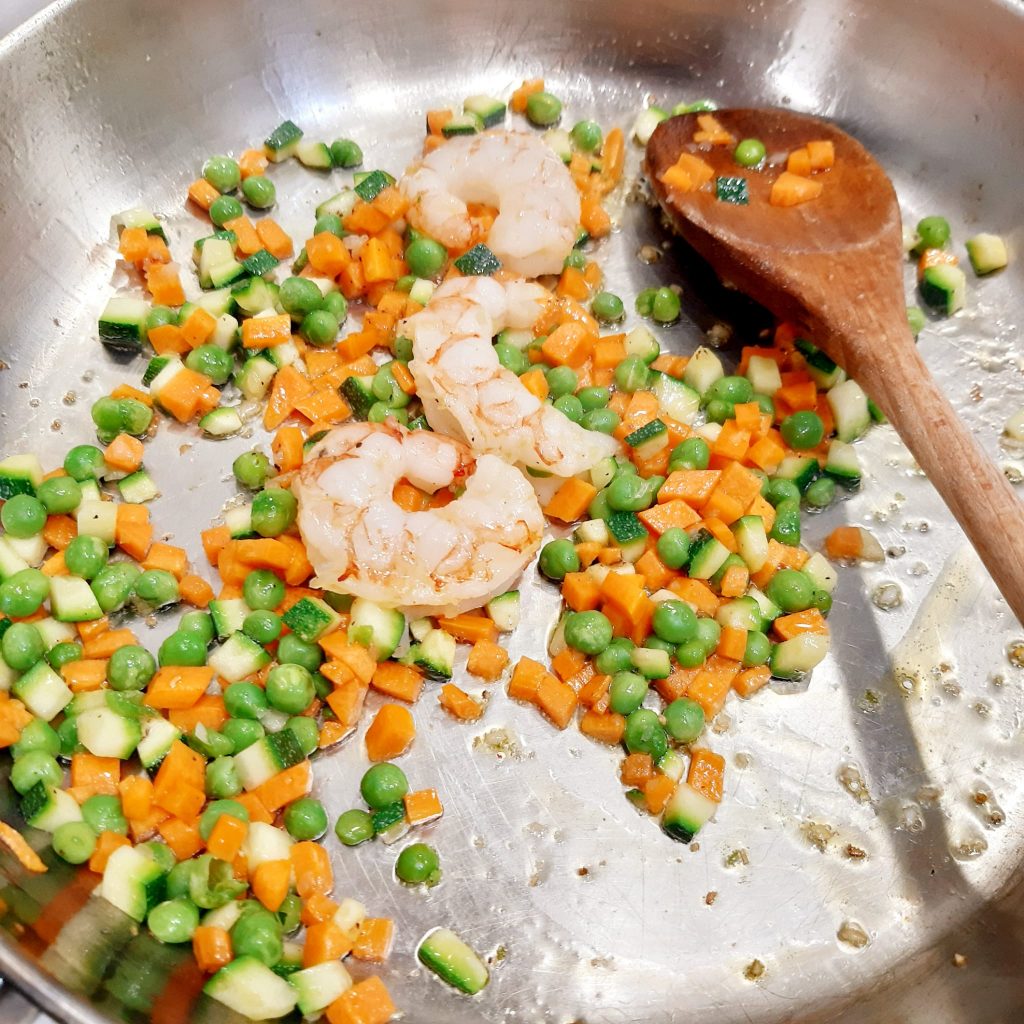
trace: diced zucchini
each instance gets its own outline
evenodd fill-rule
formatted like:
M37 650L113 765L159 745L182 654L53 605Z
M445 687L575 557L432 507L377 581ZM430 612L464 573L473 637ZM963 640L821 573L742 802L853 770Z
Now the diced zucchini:
M646 146L658 125L669 117L668 112L657 106L650 106L643 110L636 119L632 128L633 138L642 146Z
M441 679L450 679L453 671L457 645L454 637L443 630L434 627L421 642L411 645L403 660L423 668L430 677Z
M787 456L780 464L776 472L775 477L792 481L802 493L818 475L819 465L815 458L800 456Z
M166 236L163 226L150 210L140 206L123 211L115 217L115 224L120 228L141 228L149 234L158 236L166 241Z
M52 613L59 622L80 622L97 620L103 616L103 612L89 583L83 579L73 576L55 576L50 581L51 590L50 599Z
M251 400L259 400L265 397L278 368L271 361L260 354L247 359L235 376L235 382L244 397Z
M648 536L647 529L634 512L626 511L616 511L609 516L607 522L608 528L615 543L622 547L641 540L645 541Z
M574 539L579 543L596 543L604 547L608 546L611 542L610 535L606 521L602 519L586 520L579 524L574 531Z
M225 524L228 528L232 539L243 539L255 536L255 532L252 527L252 503L229 509L224 515ZM241 629L241 624L235 628Z
M137 753L140 761L144 768L151 770L160 764L172 746L181 736L181 730L160 715L146 718L142 725L141 737L137 743Z
M242 265L236 258L233 243L224 238L210 237L203 240L198 266L198 274L201 287L220 289L236 281L246 273Z
M628 331L624 340L625 351L627 356L636 356L649 365L657 359L660 353L660 346L653 333L646 326L640 325Z
M135 847L123 846L115 850L107 861L99 891L103 898L138 922L142 922L153 907L164 899L166 892L166 876L154 860Z
M748 590L747 596L753 599L758 605L765 629L781 614L781 609L776 605L761 591L758 588L751 586Z
M409 298L421 305L425 306L432 296L436 286L434 282L423 278L417 278L413 284L409 291Z
M96 501L83 501L78 508L76 517L78 534L95 537L101 540L109 546L114 545L116 526L116 504L112 502Z
M384 608L364 598L356 598L352 603L350 610L350 622L348 634L350 641L362 644L368 648L377 661L383 661L391 657L401 642L405 629L405 616L398 610ZM334 621L338 621L337 614Z
M838 582L838 573L822 553L818 552L811 555L801 570L812 580L816 588L829 593L833 592Z
M567 164L571 161L573 153L572 138L567 130L559 128L551 128L543 134L543 140L563 162Z
M485 127L489 128L503 121L506 115L506 104L500 100L487 95L474 95L467 98L463 104L463 110L476 115L481 119Z
M662 819L662 828L672 838L685 843L689 843L716 811L718 805L684 781L680 782L665 808Z
M354 190L345 188L317 206L314 213L318 219L327 214L333 214L344 220L353 210L359 198Z
M781 375L778 364L774 359L763 356L752 356L749 360L746 375L752 386L755 393L773 396L782 385Z
M669 440L667 427L662 420L656 418L639 427L624 438L625 442L635 453L641 459L647 459L655 455L667 446Z
M39 533L30 537L17 538L8 534L3 536L8 547L30 567L40 565L44 559L49 546L43 534Z
M700 409L700 397L696 391L683 381L664 373L657 373L652 387L652 392L657 400L661 414L676 422L688 425L692 424Z
M0 579L7 579L19 572L29 568L28 564L16 551L7 536L0 536Z
M243 679L258 672L269 663L270 657L263 647L245 634L239 631L233 633L222 645L210 654L207 662L221 679L229 684Z
M726 560L731 552L709 532L705 530L700 530L693 539L690 550L687 570L690 577L697 579L706 580L710 579Z
M303 760L303 753L293 732L289 729L284 729L276 733L266 735L234 756L235 764L239 779L246 790L252 790L279 772L291 767Z
M395 183L395 179L392 175L385 171L377 169L366 172L360 172L354 175L354 192L365 202L369 203L381 192Z
M216 599L211 601L208 609L212 619L214 627L219 638L225 639L237 631L241 631L246 617L251 610L243 599L239 598L232 599Z
M804 357L808 372L819 389L827 390L843 382L846 378L846 373L832 359L806 339L797 339L795 343L796 347Z
M751 573L757 573L766 563L768 555L768 540L763 519L757 515L746 515L737 520L731 528L736 540L738 552Z
M751 631L761 631L765 624L757 601L752 596L743 596L720 604L715 614L716 621L722 626Z
M928 305L948 315L953 314L964 307L966 299L966 277L963 271L958 267L946 264L926 267L920 282L921 296Z
M665 775L677 783L682 780L686 770L686 761L676 750L670 749L658 760L657 765L658 771Z
M1006 243L1002 237L991 233L980 233L967 240L966 247L972 267L977 275L985 275L1004 268L1008 265L1009 257Z
M300 162L306 167L314 169L329 170L333 165L330 148L323 142L300 141L296 147L295 154Z
M834 438L829 445L828 453L824 469L826 474L836 480L836 482L851 490L858 488L861 482L861 469L856 449L850 444Z
M632 666L643 676L648 679L665 679L671 674L671 658L668 652L658 649L642 647L635 647L630 650L630 658Z
M36 488L42 481L44 473L38 457L32 454L10 456L0 461L0 500L5 501L19 494L34 495Z
M278 860L288 860L293 843L292 839L285 830L266 823L253 821L250 825L243 848L248 863L254 867L264 862Z
M447 138L460 135L472 135L477 134L485 128L482 119L471 111L453 115L442 128L442 134Z
M48 651L59 643L72 641L77 638L77 631L73 625L61 622L51 617L46 617L33 623L43 640L44 648Z
M135 750L141 738L140 722L121 716L109 708L105 707L85 712L77 716L77 727L79 740L91 754L100 757L110 757L126 760Z
M315 643L325 634L338 627L341 620L340 616L322 600L318 598L303 597L289 608L282 617L283 623L300 639L308 643Z
M136 504L141 504L154 499L161 493L147 471L143 468L125 477L118 482L119 491L123 501Z
M217 322L213 333L207 342L227 351L232 351L236 346L238 339L238 321L233 315L225 312L217 317Z
M350 376L343 381L340 388L341 394L352 410L353 416L359 420L367 420L370 408L378 401L372 390L373 375L367 376Z
M317 1016L352 986L353 982L347 970L340 961L328 961L289 974L288 981L296 991L299 1011L305 1016Z
M199 421L199 427L207 435L211 437L226 437L237 433L242 429L243 423L237 407L218 407L205 414Z
M725 375L721 361L714 351L701 345L694 353L688 362L684 371L683 379L686 384L702 395L719 379Z
M827 635L805 633L781 642L773 649L769 665L773 676L783 679L799 679L822 661L828 652L829 640Z
M852 442L862 435L870 425L871 420L867 397L856 381L847 380L828 391L826 397L834 417L837 436L843 442Z
M274 162L281 162L294 154L303 135L302 130L290 120L284 120L264 141L264 148L268 159Z
M145 325L150 309L149 304L141 299L129 296L114 296L109 299L99 318L98 325L99 336L104 345L110 348L134 352L139 351L145 338Z
M261 277L251 277L246 280L239 282L232 287L230 294L241 310L249 316L253 316L266 312L277 313L277 298L280 290L276 284Z
M63 824L82 820L82 814L78 803L70 793L39 781L26 792L20 802L20 810L27 823L33 827L51 833Z
M463 992L472 995L478 993L488 984L489 974L485 965L478 955L453 932L444 928L437 928L424 938L417 949L417 958L446 983Z
M601 459L590 468L590 481L597 490L603 490L612 480L618 471L618 464L613 456L606 456Z
M73 695L71 690L64 681L44 660L40 660L13 683L11 688L14 696L18 698L34 716L48 722L67 706Z
M485 605L486 612L501 633L512 633L518 626L520 619L520 593L516 589L497 596Z
M488 276L495 273L501 269L502 264L495 254L484 244L478 243L465 253L454 261L455 267L465 276Z
M286 979L281 977L254 956L245 955L237 958L216 972L206 983L203 990L205 994L242 1016L251 1020L266 1020L284 1017L294 1010L298 1001L298 993Z

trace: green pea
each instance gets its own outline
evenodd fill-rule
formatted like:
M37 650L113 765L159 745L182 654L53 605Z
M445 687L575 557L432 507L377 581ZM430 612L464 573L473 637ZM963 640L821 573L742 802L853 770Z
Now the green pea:
M148 650L138 645L127 645L118 649L112 654L108 663L107 676L110 686L117 691L137 691L146 687L156 672L156 661Z
M782 544L794 547L800 545L801 537L800 511L798 504L785 502L777 508L775 521L768 537Z
M621 298L613 293L605 291L601 291L594 296L591 303L591 311L595 318L604 323L616 323L622 320L625 315L624 305Z
M176 631L171 634L161 643L158 653L158 659L161 666L188 666L197 667L205 665L207 654L207 645L203 638L194 633Z
M28 670L40 660L45 652L45 645L37 628L31 623L15 623L7 629L0 641L0 650L7 665L16 671L22 672Z
M55 853L66 862L75 865L83 864L89 860L95 849L97 838L92 829L83 821L70 821L57 826L52 835L51 842Z
M234 758L230 756L221 756L207 763L205 770L205 790L207 795L214 799L224 799L238 796L242 791L242 785L239 778Z
M688 534L681 528L673 527L663 533L657 541L656 550L659 558L669 569L678 570L685 566L689 557L690 539Z
M606 675L612 675L629 670L632 664L630 654L634 646L628 638L615 637L606 648L595 657L594 661L595 667L599 674Z
M185 741L188 745L206 758L223 758L233 753L233 744L231 740L220 732L203 727L201 734L197 732L186 734Z
M584 414L582 404L575 395L562 395L553 402L553 407L563 414L568 419L573 423L577 423L581 421Z
M260 569L249 572L243 582L242 596L246 604L253 610L274 610L281 604L285 596L285 583L271 570Z
M916 338L927 325L927 318L923 311L917 306L907 306L907 321L911 331Z
M60 753L60 741L57 732L47 723L38 718L34 718L23 727L17 742L11 747L11 753L15 760L22 758L30 751L39 751L55 757Z
M780 428L783 439L788 446L796 450L805 450L813 448L821 443L824 437L824 425L822 419L816 412L805 410L788 415L782 422Z
M614 511L641 511L650 507L653 502L653 497L645 480L636 475L625 473L619 473L612 480L607 489L607 496L609 507Z
M428 237L420 237L409 244L405 252L405 258L411 273L420 278L433 279L439 275L447 262L448 256L447 249L440 243Z
M276 665L267 676L265 689L267 699L271 707L290 715L300 714L306 710L316 697L313 682L309 672L300 665Z
M213 201L208 211L210 219L217 227L221 227L227 222L242 216L243 210L241 203L235 197L222 195Z
M668 747L667 734L657 714L645 708L638 708L627 717L623 740L629 753L647 753L657 762L667 751Z
M102 451L93 445L79 445L71 448L64 460L63 467L66 473L77 482L95 479L101 476L106 470L106 464Z
M70 759L73 755L85 751L78 739L77 728L77 719L73 716L66 716L56 729L60 743L60 756L65 759Z
M822 476L809 485L803 497L804 502L810 507L816 509L823 509L828 507L835 497L836 487L835 481L830 477Z
M311 673L316 672L323 660L323 652L318 645L304 641L293 634L287 634L279 640L277 655L277 659L280 664L292 664L301 666Z
M283 823L289 834L297 841L307 841L319 839L326 833L328 822L326 811L320 801L312 798L301 798L288 805L284 812Z
M25 538L32 537L40 533L46 524L47 515L46 508L40 500L33 496L25 494L18 494L5 501L0 509L0 521L7 533L16 538Z
M393 411L385 402L377 401L371 406L367 416L368 422L375 423L382 423L393 415Z
M790 501L799 502L801 495L799 488L792 480L777 477L770 479L765 499L776 508L784 502Z
M440 866L439 857L434 848L424 843L415 843L404 848L396 859L395 870L397 878L404 883L413 885L425 883L431 884L438 879Z
M312 345L316 347L327 347L333 345L337 337L340 326L336 317L325 309L318 309L308 314L302 321L300 331L303 337Z
M120 431L136 436L144 435L152 423L153 413L151 409L143 403L134 399L126 398L118 400L120 423Z
M398 361L408 364L413 359L413 347L411 339L401 336L399 336L394 339L393 345L395 357Z
M379 368L373 378L371 385L371 389L378 400L390 408L403 408L409 404L411 396L402 389L394 377L390 363L386 363Z
M409 790L408 780L401 768L389 762L383 762L371 766L364 774L360 783L360 793L369 807L376 810L402 800Z
M673 645L684 643L694 638L697 632L697 616L689 605L684 602L676 600L667 600L658 603L653 613L652 624L656 636Z
M151 857L151 858L165 874L170 872L177 864L177 858L165 843L156 840L152 840L139 845L137 849Z
M586 411L579 422L585 429L611 435L620 424L620 417L612 408L599 408Z
M813 598L814 588L808 576L798 570L784 568L775 573L767 585L766 593L770 600L785 612L800 612L810 607Z
M237 481L244 486L253 489L260 489L269 477L273 475L273 469L270 460L264 453L255 450L239 455L234 461L232 467L233 473Z
M339 840L346 846L355 846L373 838L374 832L372 817L369 813L360 809L351 809L341 814L335 825L335 833Z
M359 145L350 139L337 139L330 145L333 166L347 169L358 166L363 162L363 154Z
M679 318L681 311L681 301L679 295L672 289L665 286L656 290L652 304L651 315L655 321L664 324L672 323Z
M686 744L694 742L700 735L704 729L705 717L702 706L694 700L684 697L676 700L667 705L664 712L665 728L675 741Z
M121 418L118 400L108 397L103 397L94 402L91 411L91 416L98 431L115 434L121 429Z
M237 754L265 736L265 730L258 720L242 717L231 717L222 725L221 733L231 741L233 748L233 753Z
M609 687L609 701L611 709L615 713L627 716L631 714L641 706L648 692L649 686L648 681L638 674L630 671L621 671L614 674Z
M607 406L611 396L608 388L601 386L590 386L580 389L576 396L580 401L585 412L603 409Z
M635 302L635 309L638 314L645 317L651 316L653 309L654 299L657 293L657 289L649 288L641 291L637 296Z
M773 399L770 395L759 393L755 393L751 399L758 404L760 413L768 415L774 419L776 411Z
M243 632L256 642L265 645L270 644L281 635L283 625L280 616L271 611L263 610L257 610L249 613L243 621Z
M565 642L571 647L585 654L594 655L601 653L609 644L613 637L613 627L608 618L601 611L584 611L580 612L570 612L566 617L564 625Z
M248 810L244 805L232 799L218 799L208 804L203 811L199 820L199 832L204 842L208 840L213 830L221 816L226 814L247 823L250 819Z
M223 385L230 379L234 365L232 354L213 344L204 344L192 350L186 358L185 364L188 368L209 378L214 385Z
M607 487L599 492L592 500L588 508L588 516L592 519L608 519L612 513L607 497Z
M811 606L820 611L823 615L827 615L831 610L833 602L832 595L824 590L816 589L813 593Z
M615 368L614 375L616 386L619 390L630 394L647 388L650 383L650 371L643 359L638 356L628 356Z
M82 815L84 820L93 830L98 835L106 831L114 832L121 835L128 835L128 822L123 812L120 799L112 795L94 795L85 800L81 806Z
M315 236L322 233L329 233L343 239L346 235L341 218L337 214L329 213L325 213L318 217L314 224L313 235Z
M39 609L50 593L50 582L48 577L38 569L29 568L19 571L0 584L0 610L9 617L18 618L34 614Z
M718 646L721 634L721 626L716 620L709 618L698 618L696 632L694 639L702 644L706 654L711 654Z
M263 537L278 537L294 524L297 513L297 501L291 491L279 488L262 490L255 498L252 505L251 519L254 531Z
M18 793L24 794L40 781L48 786L59 786L63 780L63 770L53 755L41 749L35 749L27 752L13 763L10 774L11 784Z
M152 569L142 572L134 581L134 591L137 597L148 604L158 607L165 606L176 602L181 598L177 579L169 571L157 569Z
M945 248L951 237L951 229L949 223L944 217L933 215L924 218L918 222L916 232L920 240L920 248Z
M81 489L77 481L69 476L59 476L42 481L36 489L36 496L43 505L48 514L66 514L76 510L81 500Z
M735 162L742 167L755 168L762 164L766 157L766 147L761 140L754 138L748 138L740 141L736 146L733 154Z
M234 191L239 185L241 181L241 173L238 163L229 157L225 156L215 156L208 159L202 168L202 174L206 181L221 193L228 193Z
M138 568L131 562L108 563L91 582L90 586L102 611L106 613L118 610L125 605L132 595L135 583L141 574Z
M303 904L301 898L295 893L289 892L283 900L276 913L283 934L290 934L298 929L301 923Z
M109 550L106 543L97 537L88 535L78 535L72 539L65 550L65 563L69 572L86 579L93 579L107 563L109 555Z
M573 127L570 134L575 147L584 152L594 152L600 148L603 136L602 130L598 124L589 120L584 120L576 123Z
M705 409L706 417L709 422L722 424L735 417L735 410L732 403L719 399L713 399L707 403Z
M178 631L196 634L208 645L215 639L216 632L211 615L206 612L195 610L184 614L179 621Z
M584 270L587 263L587 258L584 252L574 248L563 261L563 268L567 268L571 267L580 270Z
M578 380L576 372L568 366L556 366L547 371L546 378L549 390L549 396L553 399L573 394L577 388Z
M289 718L286 726L295 736L304 756L308 756L318 749L319 741L319 730L315 718L304 716L296 716Z
M559 120L562 110L561 101L548 92L542 91L531 94L528 98L526 104L526 115L529 121L536 126L545 127L553 125Z
M239 681L230 684L224 691L225 706L229 716L233 718L240 718L258 720L265 714L269 707L268 699L263 689L253 683L244 681Z
M65 641L57 644L47 652L46 659L52 668L59 673L63 665L83 659L82 646L76 642Z
M277 963L283 955L283 945L281 924L275 915L266 910L259 908L242 915L230 929L232 949L235 957L252 956L269 967Z
M768 637L762 632L755 630L748 630L745 649L742 661L743 666L748 668L755 667L765 664L769 659L771 652L771 643Z
M506 342L499 341L495 343L494 349L500 365L518 376L527 371L530 367L528 359L523 351Z
M569 573L579 572L580 562L573 543L566 538L547 542L541 550L539 558L539 567L542 574L553 581L561 581Z
M170 944L179 944L191 941L193 935L199 925L199 910L188 898L180 897L159 903L151 909L147 917L147 925L154 938L163 943Z
M278 297L283 310L292 316L294 320L301 322L306 316L322 307L323 299L322 293L316 283L307 278L297 277L288 277L281 285Z
M266 209L272 207L276 200L276 188L273 181L265 175L251 175L242 182L241 188L242 194L246 202L255 209Z
M174 325L178 324L178 311L167 306L160 305L156 305L151 307L145 322L145 329L147 336L149 332L161 326Z
M722 376L712 384L702 397L707 401L718 399L733 404L742 404L751 401L753 394L753 388L749 380L744 376Z
M168 873L166 881L166 895L170 898L177 898L186 895L190 892L193 868L196 862L192 859L175 864Z

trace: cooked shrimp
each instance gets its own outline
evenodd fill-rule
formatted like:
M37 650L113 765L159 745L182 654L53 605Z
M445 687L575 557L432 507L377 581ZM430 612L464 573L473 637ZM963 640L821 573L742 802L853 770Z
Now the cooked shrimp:
M465 441L474 451L498 454L508 461L562 478L585 472L603 458L618 451L618 443L609 436L582 428L528 390L515 374L501 366L490 338L503 329L530 327L551 297L542 286L519 280L501 283L487 277L453 278L439 287L426 307L403 322L399 332L413 341L413 358L409 365L427 418L434 429Z
M451 248L469 247L474 230L466 203L478 203L496 207L499 212L485 241L507 270L528 277L561 272L565 258L572 249L579 230L581 208L579 194L565 165L546 143L530 134L498 130L477 135L455 137L432 152L402 178L401 187L413 204L407 215L411 224Z
M403 609L410 616L453 614L472 609L511 588L539 546L545 523L534 491L522 473L492 455L475 456L459 442L429 431L409 431L392 421L382 424L354 423L335 428L315 445L291 486L299 504L298 525L316 574L312 586ZM407 513L393 500L393 489L403 479L431 494L449 486L465 489L446 506Z

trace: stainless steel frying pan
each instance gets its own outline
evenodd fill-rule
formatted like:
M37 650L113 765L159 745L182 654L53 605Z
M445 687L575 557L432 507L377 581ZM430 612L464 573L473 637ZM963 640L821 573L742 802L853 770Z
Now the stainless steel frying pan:
M330 840L339 890L398 920L398 941L385 976L408 1021L571 1023L851 1021L973 1024L1024 1019L1024 898L1014 886L1024 854L1024 681L1015 647L1023 636L934 493L886 427L862 443L870 478L860 493L807 524L812 547L841 521L869 526L889 553L883 566L843 573L833 618L836 651L802 695L770 692L726 708L713 743L728 756L728 795L716 819L689 848L672 843L624 801L613 754L571 731L558 733L496 689L482 725L463 727L441 716L429 693L416 710L421 735L406 767L414 781L440 789L448 811L429 831L443 858L445 882L428 895L403 892L392 878L393 848L345 850ZM709 96L729 105L785 105L834 117L880 155L896 182L909 222L934 211L950 217L958 243L978 229L1007 233L1019 257L1007 273L972 285L967 311L928 326L919 344L936 374L986 447L1017 480L1024 478L1022 454L1000 446L1001 424L1024 403L1021 176L1024 153L1024 8L1009 0L733 2L565 3L440 0L393 4L244 0L63 0L0 45L0 292L2 304L0 419L4 453L28 449L55 465L69 445L90 439L90 402L140 367L116 362L96 341L95 318L117 278L110 215L144 201L170 223L172 250L183 260L200 226L181 200L207 154L240 150L289 116L315 137L354 136L373 165L399 171L418 149L424 110L484 91L507 94L524 76L542 74L576 116L628 126L649 95L667 104ZM172 952L130 931L66 871L31 879L3 860L0 971L25 995L61 1020L226 1020L224 1010L195 996L195 978ZM617 213L618 230L602 252L610 287L628 297L647 284L683 282L685 320L661 333L667 346L689 352L719 320L748 340L763 320L740 299L721 292L692 258L663 234L657 216L630 191ZM196 536L233 493L225 467L252 439L213 443L165 426L146 456L164 493L155 520L202 561ZM474 1000L455 995L418 969L411 953L421 934L438 923L452 926L492 959L492 985ZM342 176L276 169L283 223L302 238L315 198L336 191ZM359 738L317 763L317 791L333 815L354 804L362 761ZM537 652L556 608L553 593L527 579L526 621L512 653ZM658 262L637 259L641 245L657 246ZM11 1020L22 1003L8 995L0 1005Z

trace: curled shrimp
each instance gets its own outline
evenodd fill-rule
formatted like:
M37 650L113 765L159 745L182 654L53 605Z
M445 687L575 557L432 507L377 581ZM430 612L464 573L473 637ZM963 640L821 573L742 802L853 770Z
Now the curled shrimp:
M291 486L299 502L298 525L316 574L313 585L329 591L362 597L384 606L401 608L410 616L459 614L509 590L540 545L545 523L535 494L523 474L490 454L475 458L463 444L430 431L410 431L389 420L385 424L353 423L335 428L313 447ZM393 489L403 479L431 495L450 486L462 492L447 504L423 511L406 511L394 501Z
M490 339L501 330L530 327L537 319L551 295L540 285L519 280L500 282L484 276L451 279L438 288L426 307L403 322L399 331L413 342L413 358L409 365L427 418L434 429L465 441L474 452L490 452L521 466L564 478L587 471L603 458L620 450L618 442L609 436L583 428L530 392L514 373L502 367Z
M530 134L498 130L471 136L455 137L432 152L402 178L401 187L412 204L407 215L410 223L450 248L466 248L472 243L474 229L466 203L486 204L499 210L485 242L510 272L528 277L559 273L579 233L581 207L579 193L565 165L546 143Z

